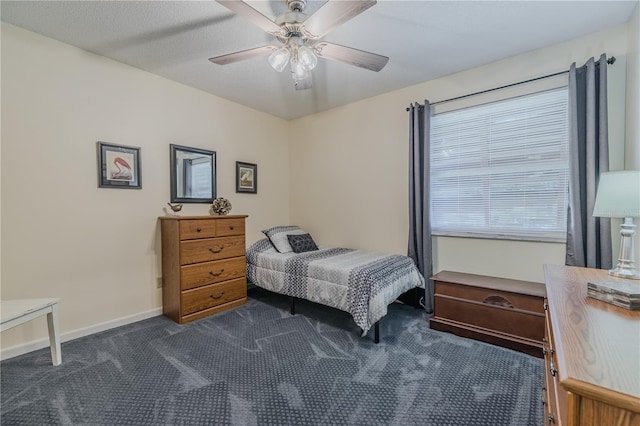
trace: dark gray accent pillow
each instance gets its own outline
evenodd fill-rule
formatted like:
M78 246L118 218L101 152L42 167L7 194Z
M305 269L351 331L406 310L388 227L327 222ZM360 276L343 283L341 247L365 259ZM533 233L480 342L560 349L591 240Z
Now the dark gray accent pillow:
M297 226L276 226L262 231L268 238L276 250L281 253L288 253L293 251L286 237L291 234L305 234L306 232L301 229Z
M297 235L291 234L287 235L288 241L294 253L299 253L311 251L317 251L318 247L310 235L309 233Z

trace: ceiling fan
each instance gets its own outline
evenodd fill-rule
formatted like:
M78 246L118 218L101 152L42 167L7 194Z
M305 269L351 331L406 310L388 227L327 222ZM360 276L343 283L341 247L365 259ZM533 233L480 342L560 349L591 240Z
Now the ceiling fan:
M376 4L376 0L329 0L310 16L303 13L307 4L307 0L286 0L290 11L279 16L273 21L242 0L216 0L217 2L251 22L278 39L282 46L264 46L210 58L209 61L220 65L224 65L257 57L269 55L269 64L280 73L289 63L296 90L308 89L312 87L311 72L317 64L318 57L342 62L377 72L388 63L389 57L319 40L332 30Z

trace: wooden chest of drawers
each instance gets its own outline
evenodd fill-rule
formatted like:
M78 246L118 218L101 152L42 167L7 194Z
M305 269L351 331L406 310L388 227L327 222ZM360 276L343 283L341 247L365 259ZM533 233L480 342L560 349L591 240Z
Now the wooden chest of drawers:
M161 217L163 289L163 314L181 324L208 316L246 303L246 287L245 215L224 216Z
M569 426L640 426L640 311L631 311L586 296L588 281L625 281L623 279L610 276L603 270L553 265L544 265L547 288L545 354L545 387L543 391L543 401L545 408L545 424Z
M542 340L544 336L544 299L545 291L544 284L539 283L445 271L434 275L434 315L430 321L430 328L451 333L524 352L542 358Z

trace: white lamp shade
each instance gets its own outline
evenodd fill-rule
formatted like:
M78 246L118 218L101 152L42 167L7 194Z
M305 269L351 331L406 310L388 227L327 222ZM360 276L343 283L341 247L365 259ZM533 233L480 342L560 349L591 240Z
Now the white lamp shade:
M624 171L606 172L600 174L598 188L593 212L593 216L598 217L631 218L640 217L640 171Z
M274 51L269 57L268 60L270 64L276 71L281 72L286 66L289 60L291 53L289 49L284 46Z

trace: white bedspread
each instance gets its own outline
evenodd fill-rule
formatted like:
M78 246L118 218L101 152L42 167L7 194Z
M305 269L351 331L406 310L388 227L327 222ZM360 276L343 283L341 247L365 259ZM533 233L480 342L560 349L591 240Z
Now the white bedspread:
M250 246L247 251L247 274L248 280L258 286L274 292L305 299L330 306L350 313L358 326L362 328L364 335L376 321L386 315L388 305L404 292L416 287L424 288L425 282L412 260L406 256L388 254L341 248L321 248L320 250L302 253L278 253L267 239L263 239Z

